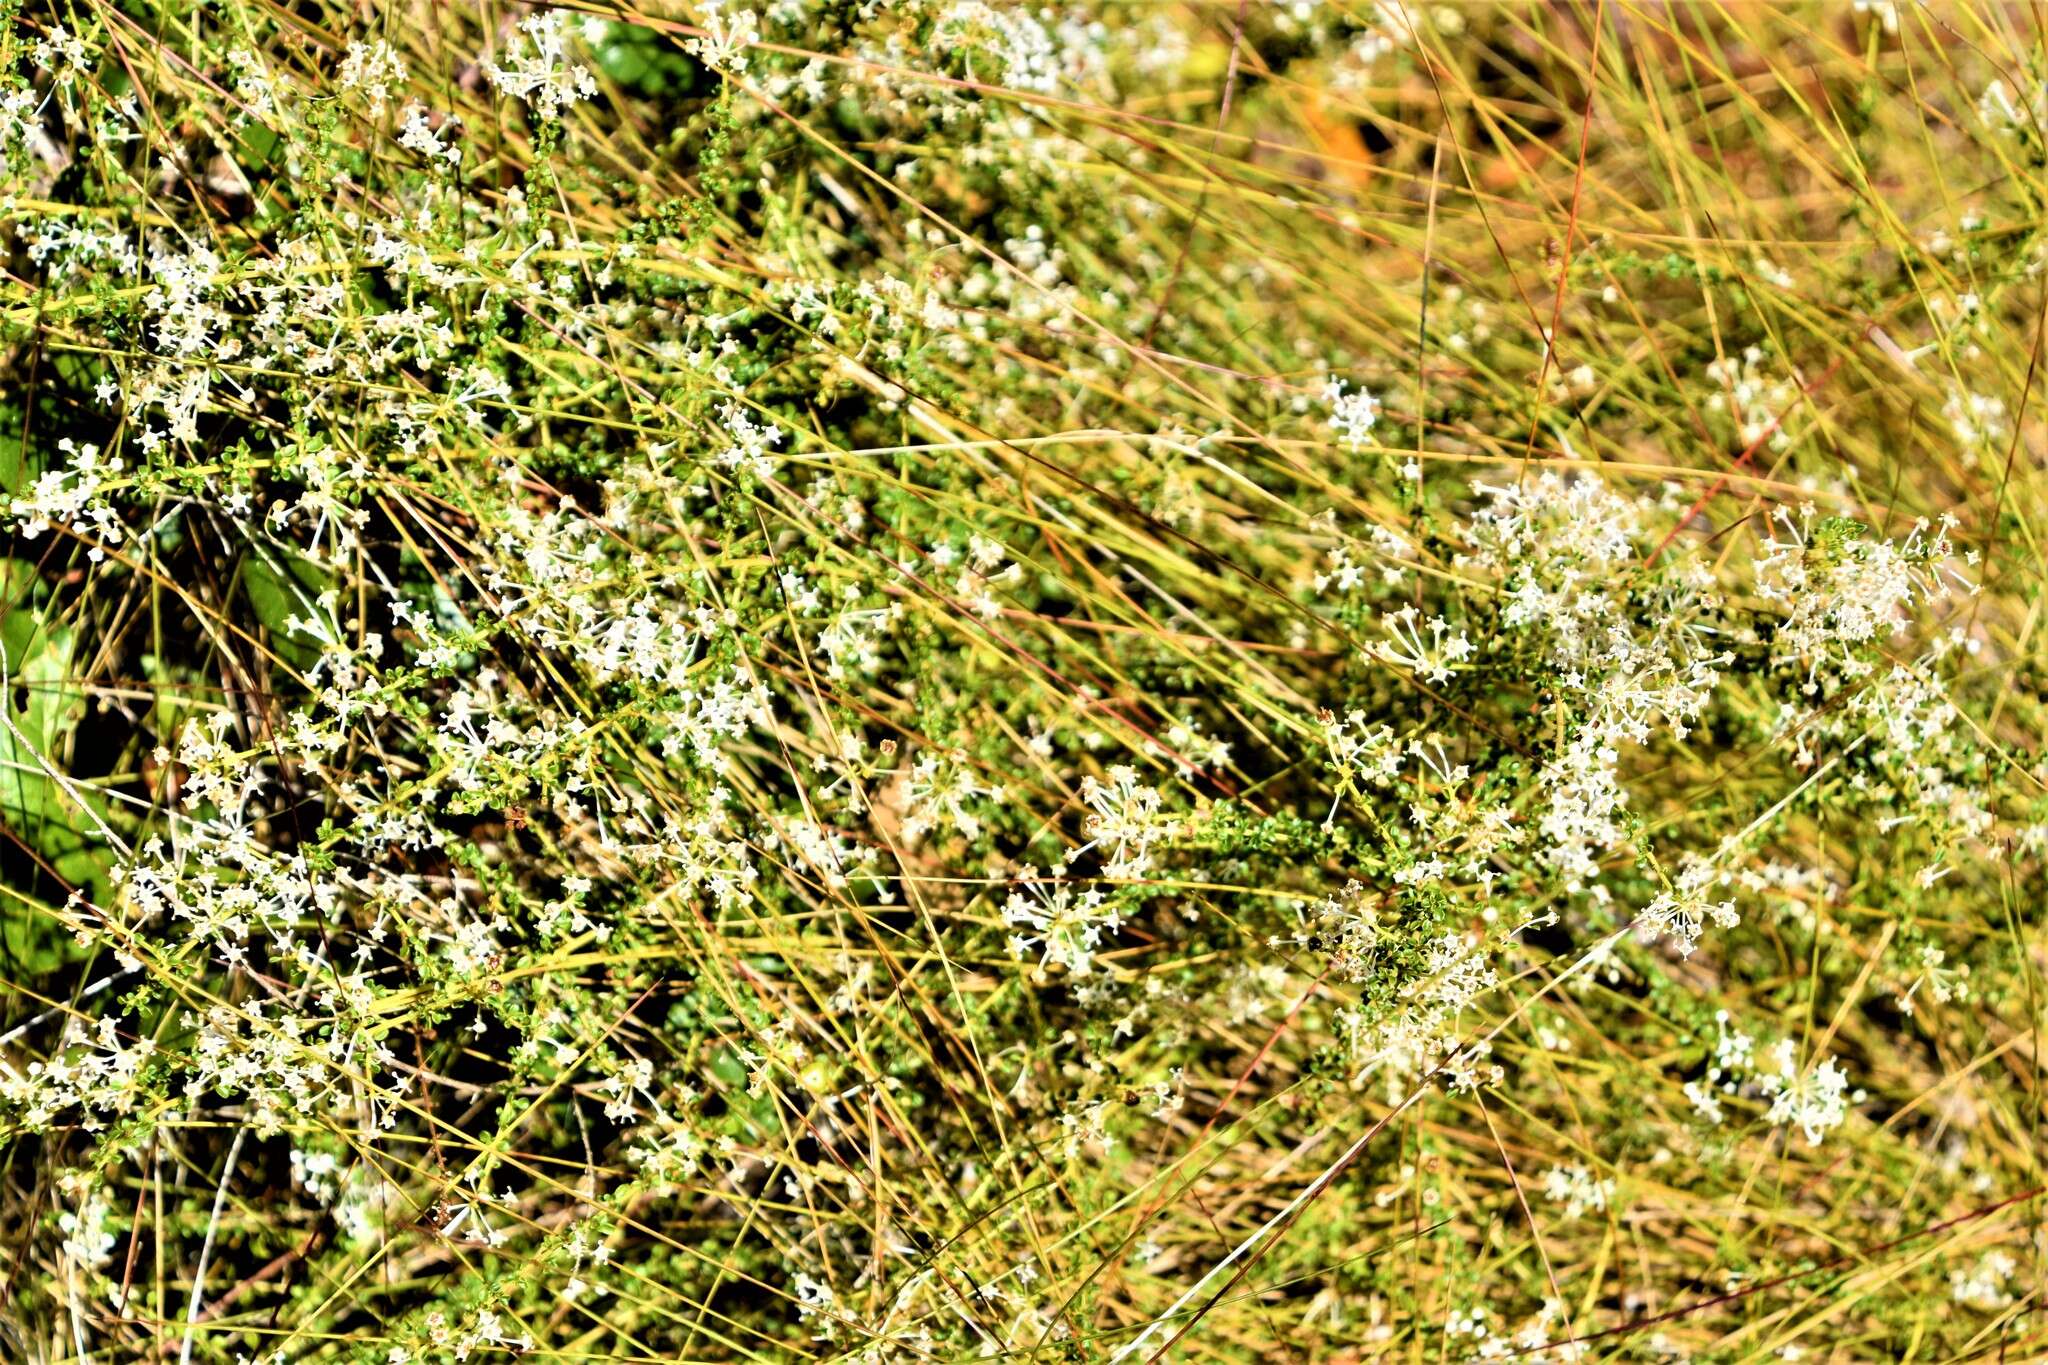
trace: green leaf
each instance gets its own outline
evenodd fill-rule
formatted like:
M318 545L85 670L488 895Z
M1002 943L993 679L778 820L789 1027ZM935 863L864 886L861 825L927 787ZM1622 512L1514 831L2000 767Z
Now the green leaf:
M104 906L112 899L111 852L96 831L108 815L105 800L82 784L60 782L49 774L64 772L62 758L71 735L88 711L86 696L74 679L73 632L31 604L37 577L33 566L21 560L0 558L0 653L4 655L9 680L0 708L0 820L62 879ZM67 960L69 942L54 923L21 908L18 902L6 907L0 928L9 951L32 970Z
M288 623L294 618L319 617L316 598L333 586L332 577L310 561L295 555L281 555L275 559L254 553L244 561L241 575L244 591L259 622L270 632L269 648L293 669L303 672L317 660L320 647L302 632L294 632Z

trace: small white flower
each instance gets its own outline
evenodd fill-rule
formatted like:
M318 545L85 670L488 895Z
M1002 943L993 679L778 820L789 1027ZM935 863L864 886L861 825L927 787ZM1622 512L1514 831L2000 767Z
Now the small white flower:
M1363 446L1378 417L1380 406L1378 399L1365 389L1347 393L1345 382L1331 377L1322 389L1322 398L1330 407L1328 421L1350 448L1357 449Z
M407 78L407 69L400 55L386 42L378 38L368 43L353 42L346 49L340 71L340 86L345 91L360 90L369 99L369 113L374 117L381 116L387 107L393 88L403 84Z
M1778 1070L1759 1079L1772 1104L1765 1118L1775 1126L1797 1125L1809 1146L1817 1146L1826 1134L1846 1119L1848 1107L1848 1078L1832 1058L1823 1058L1810 1071L1798 1068L1794 1045L1789 1039L1781 1041L1773 1053Z
M1544 1190L1548 1198L1565 1206L1563 1216L1576 1221L1589 1211L1606 1211L1614 1190L1614 1181L1596 1178L1584 1165L1573 1164L1551 1168L1544 1178Z
M703 7L703 35L687 40L684 48L713 72L728 75L745 75L748 66L747 49L758 40L758 16L744 7L728 15L721 0L712 0Z
M527 42L514 42L508 65L485 64L490 78L501 91L534 106L546 119L558 116L563 106L597 94L596 82L587 67L568 61L566 24L563 13L550 10L526 18L519 27Z

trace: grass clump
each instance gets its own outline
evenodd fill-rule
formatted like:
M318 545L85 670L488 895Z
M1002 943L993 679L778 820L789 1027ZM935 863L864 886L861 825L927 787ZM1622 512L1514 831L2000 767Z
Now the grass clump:
M853 1360L2021 1360L2041 1354L2043 852L2040 362L2048 144L2038 16L1995 4L1639 5L751 3L572 6L10 0L0 42L0 664L0 1233L10 1250L0 1356L38 1362Z

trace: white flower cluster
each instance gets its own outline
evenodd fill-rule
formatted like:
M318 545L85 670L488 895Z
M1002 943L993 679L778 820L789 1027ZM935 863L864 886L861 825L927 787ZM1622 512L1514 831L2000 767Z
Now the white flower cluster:
M686 41L685 49L715 73L743 76L747 70L746 52L758 39L758 16L750 9L742 8L728 14L720 0L713 0L702 9L703 33Z
M1820 536L1810 504L1796 513L1779 508L1755 568L1758 593L1785 610L1773 633L1773 653L1781 663L1805 663L1807 672L1803 690L1810 696L1819 691L1824 671L1844 679L1864 676L1872 666L1859 656L1864 647L1891 639L1907 625L1913 609L1958 591L1974 592L1974 588L1949 562L1955 552L1947 537L1953 522L1917 523L1901 542Z
M1778 1126L1797 1126L1809 1146L1818 1145L1822 1138L1846 1119L1850 1097L1848 1078L1832 1057L1823 1057L1809 1069L1799 1066L1794 1044L1788 1039L1780 1041L1773 1054L1777 1071L1760 1075L1759 1082L1771 1101L1766 1120Z
M503 93L528 103L545 118L557 118L565 106L596 96L596 81L588 68L569 59L566 15L559 10L544 10L523 20L519 29L524 41L514 41L506 64L486 63L486 69L493 84Z
M953 0L937 20L936 39L955 48L973 43L994 57L998 70L975 72L980 79L991 79L1006 88L1052 94L1068 83L1090 87L1100 82L1106 65L1103 43L1105 32L1098 23L1027 6L991 5L979 0Z
M1730 412L1735 420L1737 445L1745 451L1764 444L1777 453L1790 448L1794 435L1787 425L1802 397L1798 374L1788 378L1774 374L1761 347L1749 346L1738 357L1726 357L1709 363L1704 375L1719 388L1705 400L1707 411Z
M1552 1167L1544 1177L1544 1193L1548 1199L1563 1206L1563 1217L1576 1220L1589 1212L1606 1212L1614 1192L1614 1181L1596 1177L1581 1163Z
M1367 390L1348 391L1345 381L1333 377L1326 381L1320 396L1329 407L1329 423L1349 448L1358 449L1364 446L1372 429L1376 424L1380 410L1379 400Z
M346 92L360 92L367 100L372 117L382 116L396 88L402 86L408 77L406 65L398 52L381 38L366 42L351 42L345 50L339 73L340 88Z
M2030 93L2017 96L2003 78L1995 78L1988 83L1978 101L1977 113L1980 120L2005 135L2015 135L2030 131L2038 137L2048 125L2048 82L2037 83Z
M2020 1276L2020 1264L2013 1255L2003 1250L1994 1249L1985 1253L1972 1265L1957 1267L1949 1271L1952 1301L1982 1312L1996 1312L2010 1306L2015 1300L2013 1286Z
M1721 928L1731 928L1740 922L1732 899L1713 900L1710 893L1715 886L1725 884L1728 876L1708 860L1692 857L1685 863L1669 889L1661 893L1644 907L1639 922L1646 932L1672 936L1682 956L1690 956L1697 946L1704 928L1708 921Z
M1021 871L1017 888L1011 891L1002 909L1004 924L1030 933L1011 933L1008 943L1010 955L1018 960L1035 950L1041 955L1036 970L1042 976L1046 967L1056 965L1070 976L1085 976L1093 970L1093 957L1105 934L1117 932L1122 923L1120 915L1108 903L1108 895L1099 888L1078 888L1060 877L1039 878L1032 868Z
M1142 784L1135 769L1125 764L1111 767L1107 782L1090 775L1083 779L1080 798L1090 811L1084 827L1090 842L1083 848L1100 850L1105 874L1113 878L1140 878L1152 864L1152 848L1170 832L1171 822L1163 813L1163 799L1159 790Z

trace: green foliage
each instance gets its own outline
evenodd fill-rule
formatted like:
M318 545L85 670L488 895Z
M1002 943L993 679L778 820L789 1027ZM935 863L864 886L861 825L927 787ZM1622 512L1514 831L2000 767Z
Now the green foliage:
M11 1259L0 1358L47 1361L466 1363L481 1360L2021 1360L2042 1354L2039 1025L2048 824L2038 369L2048 149L2038 36L1997 6L1016 5L936 0L627 7L0 3L0 660L0 1217Z

